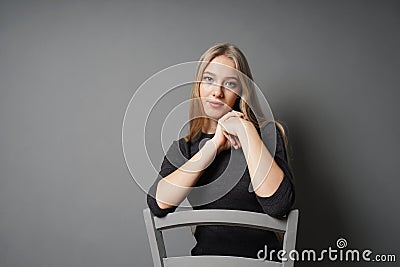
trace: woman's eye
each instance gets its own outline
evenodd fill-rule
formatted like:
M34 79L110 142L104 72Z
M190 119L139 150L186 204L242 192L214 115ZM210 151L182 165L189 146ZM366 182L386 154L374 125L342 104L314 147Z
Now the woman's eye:
M236 87L237 84L234 82L227 82L224 84L228 87L232 88Z
M207 82L212 82L213 80L214 79L208 76L204 76L203 79L204 80Z

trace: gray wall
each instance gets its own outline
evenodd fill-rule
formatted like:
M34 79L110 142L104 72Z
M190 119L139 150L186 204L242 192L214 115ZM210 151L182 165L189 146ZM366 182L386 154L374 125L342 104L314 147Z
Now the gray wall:
M190 1L148 1L141 3L130 1L50 1L0 1L0 266L151 266L151 260L141 212L145 205L145 195L133 181L125 165L121 143L121 128L125 109L136 88L152 74L173 64L197 59L205 49L219 41L229 41L239 46L248 57L256 82L267 96L276 118L288 126L297 190L297 206L301 210L297 249L312 248L319 250L335 246L339 237L347 238L349 248L370 249L377 253L395 253L399 259L399 234L398 191L399 141L400 131L398 115L400 53L400 1ZM318 265L341 265L345 263L328 261Z

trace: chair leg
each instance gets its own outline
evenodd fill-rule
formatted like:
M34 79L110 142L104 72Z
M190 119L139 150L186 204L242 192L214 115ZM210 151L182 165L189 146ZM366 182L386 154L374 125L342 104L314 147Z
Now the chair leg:
M153 259L154 267L164 267L163 260L163 258L166 258L166 253L162 232L158 230L155 228L154 219L152 214L149 208L148 208L143 211L144 215L145 224L146 224L147 233L151 250L152 257Z

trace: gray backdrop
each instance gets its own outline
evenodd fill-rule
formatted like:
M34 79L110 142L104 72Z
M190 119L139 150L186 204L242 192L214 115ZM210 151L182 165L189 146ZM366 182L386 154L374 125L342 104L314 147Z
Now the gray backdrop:
M297 206L301 211L297 248L319 250L336 247L336 240L341 237L347 240L349 249L371 249L375 253L399 255L398 173L400 129L398 115L400 51L400 1L147 1L142 3L130 1L10 1L0 2L0 266L152 266L141 210L145 207L145 195L133 181L125 165L121 143L121 130L124 113L130 99L138 86L154 73L173 64L197 59L210 46L217 42L226 41L236 44L244 51L250 63L256 82L268 98L276 118L287 125L291 147L291 155L297 190ZM177 254L179 245L187 252L193 243L190 234L166 233L184 242L172 240L167 249ZM326 261L318 264L300 263L295 266L339 266L346 263ZM395 266L388 262L381 266Z

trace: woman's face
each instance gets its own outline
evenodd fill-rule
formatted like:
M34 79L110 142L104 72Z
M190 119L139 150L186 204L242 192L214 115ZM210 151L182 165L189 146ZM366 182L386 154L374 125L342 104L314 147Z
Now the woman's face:
M207 117L217 120L232 109L238 96L240 96L241 90L238 74L235 64L233 60L224 55L222 55L214 58L208 65L202 74L199 93L203 107Z

